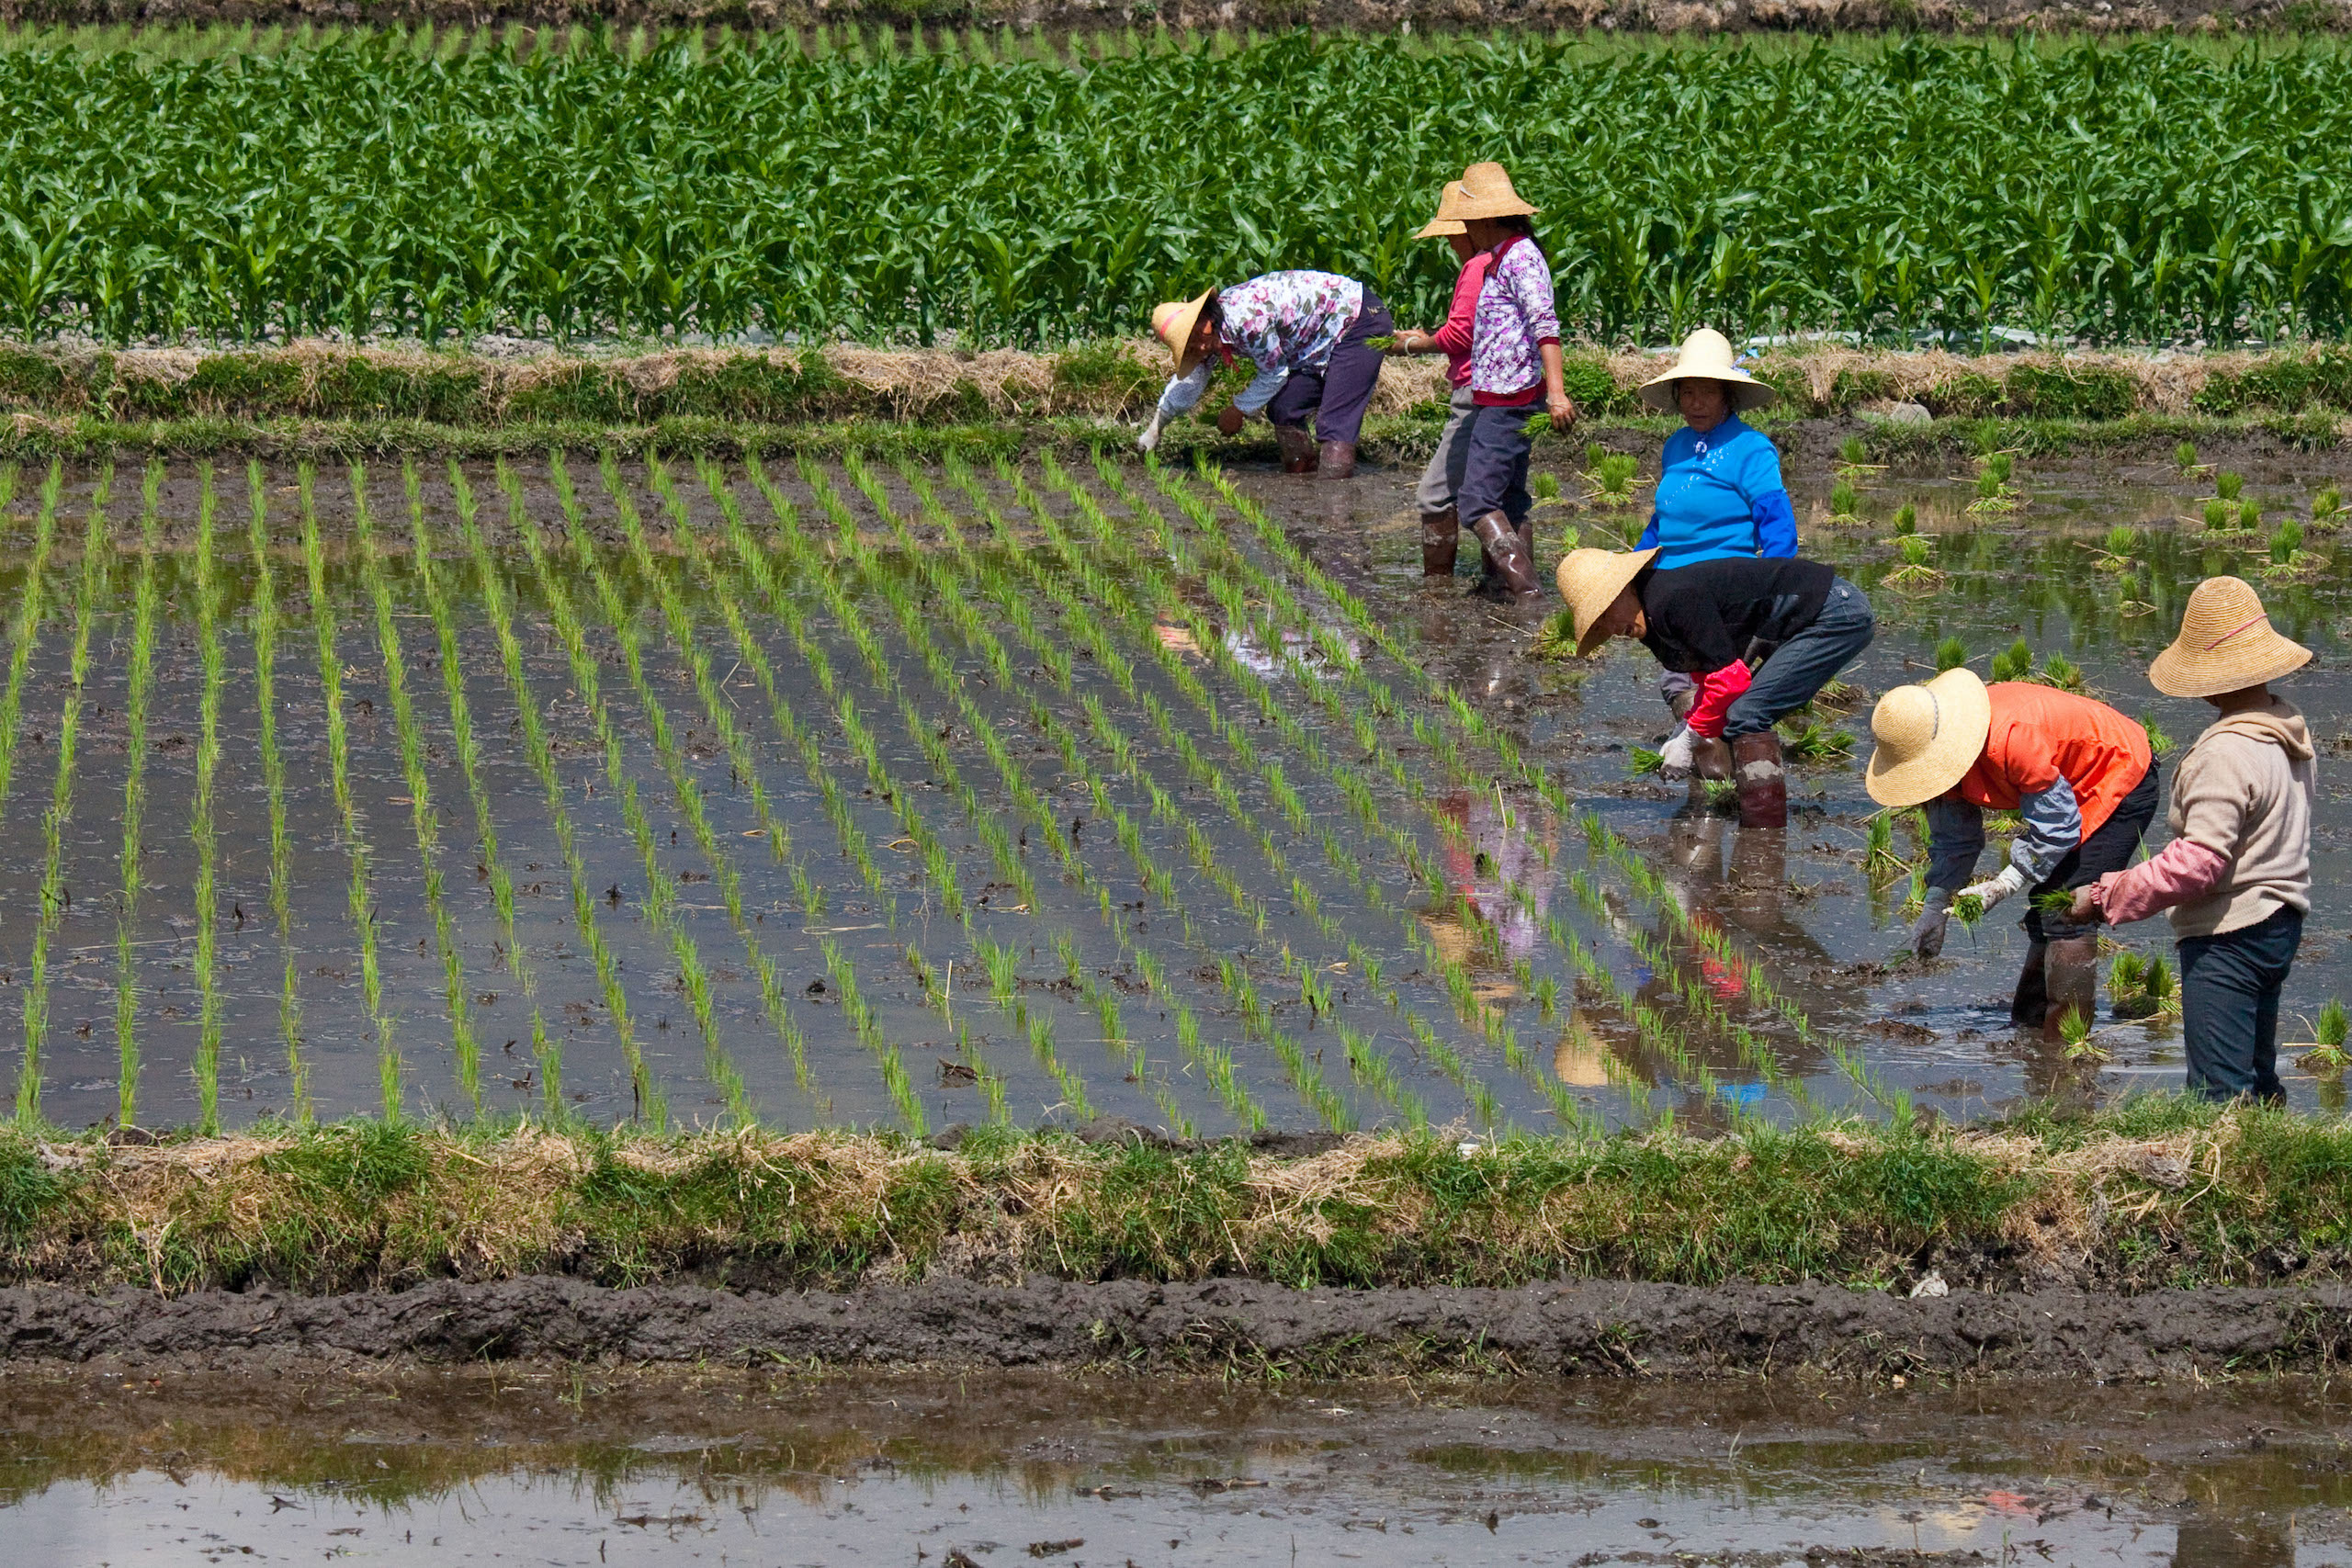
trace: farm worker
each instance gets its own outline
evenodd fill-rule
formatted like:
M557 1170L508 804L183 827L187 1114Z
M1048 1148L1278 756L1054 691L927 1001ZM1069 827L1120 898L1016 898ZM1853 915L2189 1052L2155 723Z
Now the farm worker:
M2310 836L2315 782L2314 750L2303 717L2267 685L2306 664L2312 653L2274 630L2254 589L2234 576L2201 581L2189 597L2178 636L2149 669L2150 682L2167 695L2203 698L2222 716L2197 739L2177 768L2168 820L2175 838L2154 857L2077 888L2070 914L2076 921L2130 922L2167 908L2178 941L2188 1093L2212 1099L2283 1099L2275 1064L2278 1002L2311 903Z
M1560 429L1573 423L1577 412L1566 392L1552 275L1529 220L1539 210L1520 198L1501 164L1487 163L1465 168L1454 213L1464 223L1472 247L1488 256L1488 272L1479 292L1472 326L1470 387L1475 413L1468 426L1464 467L1456 497L1457 514L1480 541L1486 570L1480 589L1528 597L1537 592L1528 466L1532 438L1526 425L1541 412Z
M1478 409L1470 386L1473 330L1481 289L1492 262L1491 254L1472 244L1464 221L1454 214L1464 187L1458 180L1444 186L1437 215L1413 237L1445 237L1461 264L1446 320L1435 333L1399 331L1393 339L1392 354L1444 354L1451 389L1447 420L1417 489L1424 575L1450 578L1454 572L1460 533L1457 500L1468 457L1468 430Z
M1616 636L1642 641L1668 670L1691 675L1697 695L1688 718L1694 734L1725 742L1738 764L1738 807L1743 828L1781 828L1786 826L1786 782L1775 722L1804 705L1870 644L1875 621L1866 594L1826 565L1809 560L1724 557L1674 570L1660 570L1657 547L1627 552L1586 548L1571 551L1556 570L1557 585L1572 610L1581 657Z
M1222 434L1238 434L1248 416L1263 409L1277 435L1285 471L1343 479L1352 474L1363 418L1383 366L1383 357L1368 342L1393 333L1390 315L1374 292L1356 280L1324 272L1300 270L1267 274L1225 289L1213 288L1193 301L1162 303L1154 310L1153 329L1172 352L1175 372L1137 442L1145 450L1154 449L1164 425L1197 405L1217 367L1243 355L1257 367L1257 375L1216 418ZM1305 423L1311 413L1316 427L1311 437Z
M1796 522L1772 441L1740 420L1739 413L1771 406L1777 393L1735 364L1731 345L1722 333L1702 327L1685 339L1673 367L1642 385L1640 399L1661 412L1681 413L1686 426L1666 441L1651 517L1635 547L1658 547L1662 570L1724 558L1793 558L1798 549ZM1721 745L1703 741L1685 723L1663 748L1672 766L1697 766L1702 777L1730 777L1730 760ZM1698 694L1690 677L1670 667L1660 679L1661 693L1678 720L1685 720Z
M1987 684L1964 666L1883 694L1871 721L1876 743L1865 785L1877 802L1896 810L1924 804L1929 827L1928 889L1911 939L1915 953L1930 959L1941 951L1951 905L1958 896L1980 898L1984 910L2030 887L2036 897L2078 887L2127 865L2154 814L2159 784L2147 734L2140 723L2093 699L2028 682ZM2012 1022L2056 1035L2070 1010L2087 1021L2097 1002L2097 940L2094 926L2066 911L2047 913L2036 903L2023 917L2030 947L2012 1000ZM1966 886L1984 845L1984 808L2018 812L2023 820L2002 871Z

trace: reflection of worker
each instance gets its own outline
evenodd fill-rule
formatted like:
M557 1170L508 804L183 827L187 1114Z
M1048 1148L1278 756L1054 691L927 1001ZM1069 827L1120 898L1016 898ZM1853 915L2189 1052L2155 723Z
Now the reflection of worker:
M1673 367L1642 386L1641 400L1661 412L1680 413L1686 425L1666 440L1651 517L1636 548L1659 547L1659 569L1669 570L1725 557L1786 558L1798 554L1797 526L1774 444L1738 418L1741 413L1770 407L1775 391L1736 366L1730 343L1713 330L1702 328L1685 340ZM1695 682L1681 671L1668 669L1659 686L1677 719L1685 719L1697 696Z
M1583 656L1612 636L1639 639L1668 669L1694 676L1697 694L1684 730L1668 741L1664 764L1671 777L1686 774L1707 750L1703 774L1724 777L1736 766L1742 826L1776 829L1786 824L1786 782L1775 722L1804 705L1868 646L1875 624L1867 596L1824 564L1807 560L1724 558L1673 570L1657 570L1658 548L1628 552L1578 549L1557 570L1558 587L1571 606Z
M1445 237L1461 264L1447 316L1435 333L1401 330L1395 336L1391 353L1445 355L1451 392L1446 421L1417 489L1421 531L1422 565L1425 576L1449 578L1453 574L1461 533L1457 500L1468 457L1468 432L1478 409L1470 387L1472 336L1480 291L1492 261L1491 254L1476 246L1457 211L1463 184L1457 181L1445 185L1437 215L1413 237Z
M1153 328L1172 351L1175 373L1137 441L1146 451L1155 447L1165 424L1196 406L1218 367L1244 356L1256 366L1258 374L1217 417L1218 429L1227 436L1239 433L1248 416L1262 410L1274 428L1286 471L1340 479L1352 475L1361 425L1384 361L1368 340L1391 334L1392 320L1375 293L1354 279L1319 271L1272 272L1224 289L1213 288L1193 301L1163 303L1154 310Z
M1498 931L1505 956L1513 963L1532 956L1556 873L1540 853L1525 821L1507 815L1495 796L1455 791L1440 799L1435 810L1462 826L1462 833L1445 835L1444 853L1448 887L1468 899L1480 916Z
M2190 595L2178 636L2150 667L2150 682L2168 695L2203 698L2222 716L2198 738L2177 769L2168 821L2175 839L2159 855L2077 888L2071 913L2076 920L2129 922L2167 908L2180 945L2182 1014L2189 1093L2211 1099L2284 1099L2276 1066L2277 1010L2311 902L2310 836L2316 774L2309 729L2297 708L2270 694L2267 684L2309 662L2311 652L2274 630L2253 587L2235 577L2202 581Z
M1871 721L1877 745L1868 767L1866 787L1877 802L1896 810L1925 804L1929 826L1928 892L1912 940L1923 958L1939 953L1955 897L1976 897L1984 910L2030 886L2037 898L2053 890L2076 888L2127 865L2153 818L2159 790L2147 735L2140 723L2095 700L2030 682L1984 683L1964 666L1884 694ZM2067 1012L2089 1020L2097 1002L2097 942L2093 926L2066 913L2032 906L2021 921L2030 942L2012 1002L2012 1021L2056 1034ZM2023 823L1999 874L1963 887L1984 847L1983 810L2018 811Z

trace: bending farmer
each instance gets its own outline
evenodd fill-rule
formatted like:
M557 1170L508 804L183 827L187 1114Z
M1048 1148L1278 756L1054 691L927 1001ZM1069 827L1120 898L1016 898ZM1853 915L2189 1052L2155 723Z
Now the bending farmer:
M1460 535L1457 499L1468 457L1468 432L1477 410L1470 386L1472 334L1480 292L1492 262L1490 254L1474 245L1457 212L1464 186L1458 181L1445 185L1437 215L1413 237L1445 237L1461 264L1445 321L1435 333L1400 331L1394 337L1391 352L1401 354L1442 353L1446 356L1451 390L1447 420L1416 491L1420 520L1422 566L1426 577L1451 577L1454 571Z
M1651 518L1635 547L1658 547L1660 569L1669 570L1724 558L1791 558L1798 554L1797 526L1771 440L1741 421L1739 413L1770 407L1777 394L1734 364L1731 345L1720 333L1702 328L1685 340L1674 367L1640 388L1643 401L1662 412L1681 413L1686 426L1666 441ZM1697 694L1690 676L1669 667L1660 681L1661 693L1678 720L1686 719ZM1727 777L1729 759L1717 748L1701 747L1697 750L1702 776Z
M2310 840L2316 772L2309 731L2298 709L2269 693L2267 683L2302 667L2312 654L2274 630L2254 589L2234 576L2205 580L2190 595L2177 638L2152 663L2150 682L2167 695L2204 698L2222 716L2200 735L2177 768L2168 820L2175 839L2154 857L2075 890L2071 914L2078 921L2130 922L2167 908L2178 941L2188 1093L2212 1099L2285 1097L2275 1066L2278 1003L2310 906Z
M1955 897L1979 898L1984 910L2030 886L2037 899L2053 890L2076 888L2127 865L2154 814L2159 787L2147 736L2140 723L2095 700L2030 682L1986 683L1963 666L1920 684L1896 686L1881 698L1871 721L1876 745L1865 779L1871 798L1894 810L1925 804L1929 826L1929 888L1911 942L1922 958L1939 954ZM2036 903L2023 917L2030 948L2012 998L2012 1022L2056 1035L2070 1010L2087 1021L2097 1002L2097 940L2093 927L2066 912L2046 912ZM2020 813L2022 824L2000 873L1965 886L1984 847L1984 808Z
M1192 301L1161 303L1154 311L1154 329L1174 355L1174 374L1137 441L1147 452L1155 447L1165 424L1196 406L1217 368L1246 356L1258 369L1250 385L1217 416L1222 434L1238 434L1249 415L1263 410L1276 432L1285 471L1341 479L1351 475L1363 420L1384 359L1367 341L1392 333L1391 317L1374 292L1358 281L1320 271L1270 273L1222 290L1214 288Z
M1572 608L1581 656L1613 636L1639 639L1668 669L1693 678L1696 695L1686 729L1670 743L1665 764L1670 777L1691 769L1693 736L1728 746L1737 766L1739 812L1742 827L1785 827L1786 783L1775 722L1805 704L1869 645L1874 618L1867 596L1824 564L1802 559L1718 558L1674 570L1659 570L1656 547L1631 552L1573 550L1557 570L1558 588Z

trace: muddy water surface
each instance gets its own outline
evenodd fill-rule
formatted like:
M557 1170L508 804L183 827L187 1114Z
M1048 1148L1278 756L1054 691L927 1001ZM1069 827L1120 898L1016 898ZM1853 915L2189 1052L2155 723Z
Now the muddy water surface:
M2251 1392L2009 1387L1962 1393L1781 1382L1679 1390L1564 1382L1266 1387L1013 1378L945 1384L934 1378L728 1373L681 1380L595 1370L250 1379L84 1371L10 1373L0 1429L0 1527L25 1561L58 1562L281 1561L798 1563L1582 1562L1983 1562L2269 1568L2352 1561L2342 1400L2323 1387L2289 1385Z

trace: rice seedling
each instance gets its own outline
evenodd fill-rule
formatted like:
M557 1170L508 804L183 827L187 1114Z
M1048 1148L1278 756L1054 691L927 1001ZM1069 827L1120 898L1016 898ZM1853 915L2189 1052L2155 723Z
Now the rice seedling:
M2226 502L2235 502L2240 499L2245 483L2244 475L2233 471L2222 470L2215 475L2216 498Z
M2324 487L2314 494L2310 510L2312 526L2331 526L2339 523L2346 511L2340 487L2331 484Z
M2013 472L2014 454L2007 451L1984 453L1978 460L1978 472L1974 480L1976 499L1967 508L1973 514L1998 514L2014 511L2023 498L2009 483Z
M2194 474L2199 467L2198 450L2193 441L2184 440L2177 444L2174 452L2174 459L2177 468L2184 478Z
M299 1124L309 1124L314 1113L309 1089L309 1063L302 1047L297 960L291 924L291 847L285 795L285 766L277 738L276 650L279 616L267 529L267 488L260 462L249 459L247 469L249 502L248 540L253 569L252 637L254 653L258 743L267 796L270 826L270 904L282 959L278 1005L280 1031L286 1049L292 1119Z
M2340 998L2331 998L2324 1006L2313 1029L2313 1046L2299 1057L2299 1066L2315 1077L2333 1078L2342 1075L2349 1059L2346 1050L2347 1031L2352 1031L2352 1021L2348 1021L2346 1008Z
M1920 535L1908 535L1897 538L1900 564L1888 572L1883 581L1889 586L1905 589L1926 589L1942 581L1943 573L1931 565L1932 548L1928 540Z
M393 1020L385 1012L375 919L369 845L362 832L351 786L348 728L343 696L343 663L338 648L336 618L327 582L325 553L315 510L313 468L307 462L298 468L297 479L309 596L326 715L330 773L342 836L350 871L345 905L359 941L364 1005L377 1034L380 1105L385 1117L398 1121L404 1113L401 1062L395 1039Z
M2153 756L2160 760L2167 756L2177 749L2177 742L2151 717L2143 715L2141 721L2147 737Z
M194 1065L199 1091L199 1127L208 1135L218 1131L218 1069L220 1053L222 1000L219 970L218 845L214 798L220 755L220 716L225 684L225 657L219 633L219 589L215 579L217 501L212 466L199 463L199 509L196 525L196 588L198 647L203 676L191 835L198 851L194 905L196 927L195 971L199 993L199 1038Z
M1951 908L1951 914L1964 929L1972 931L1982 920L1984 911L1984 900L1980 895L1962 894L1955 897Z
M1576 657L1578 644L1572 610L1562 609L1546 617L1536 632L1529 649L1529 657L1544 661L1559 661Z
M1783 719L1779 730L1784 755L1793 761L1814 764L1841 763L1851 761L1853 737L1845 731L1809 716L1801 723Z
M2079 665L2064 654L2052 653L2044 660L2041 669L2030 677L2036 682L2075 693L2082 693L2086 685L2084 673Z
M1536 504L1542 506L1565 504L1558 478L1555 474L1545 472L1530 475L1528 481L1529 492Z
M2141 531L2126 524L2110 526L2101 546L2091 547L2098 558L2097 563L2099 570L2121 572L2132 571L2135 558L2144 543Z
M2064 1055L2068 1061L2105 1062L2110 1054L2094 1039L2094 1021L2081 1010L2070 1007L2064 1010L2060 1021Z
M1906 502L1899 505L1894 515L1891 525L1893 534L1897 536L1910 536L1917 533L1917 513L1916 504Z
M42 822L42 867L23 1011L23 1048L17 1088L16 1114L19 1125L30 1131L40 1125L43 1048L46 1043L51 978L49 958L58 927L66 914L69 893L62 877L63 828L71 811L85 684L89 666L89 645L98 601L106 580L107 557L106 509L114 472L110 462L101 468L87 510L74 608L74 629L66 691L58 724L58 761L50 803Z
M1627 772L1634 776L1654 775L1663 772L1664 759L1660 751L1638 746L1628 748Z
M1964 665L1969 661L1965 643L1956 636L1948 636L1938 643L1934 654L1936 669L1940 673Z
M1868 821L1863 855L1864 876L1875 886L1887 885L1913 869L1913 860L1897 852L1894 846L1894 821L1891 813L1881 811L1872 815Z
M1827 522L1838 525L1859 524L1859 492L1851 480L1842 476L1833 481L1829 502L1830 515Z
M2265 576L2274 578L2290 577L2306 570L2312 564L2312 556L2302 548L2305 536L2301 525L2290 516L2280 524L2268 541L2268 560L2264 569Z
M2259 528L2262 517L2262 509L2258 502L2249 498L2239 504L2236 520L2238 528L2244 531L2253 532Z
M526 675L522 647L514 628L513 597L478 520L474 500L463 473L453 461L448 470L460 530L475 570L475 577L501 656L502 665L528 760L563 858L576 930L591 959L610 1023L630 1077L635 1114L658 1129L666 1122L666 1100L647 1066L614 953L604 936L594 892L578 847L578 837L565 797L539 705ZM518 534L528 526L518 485L502 461L497 475L509 501L511 527Z
M1626 507L1632 503L1634 480L1638 468L1638 459L1630 454L1602 453L1593 460L1593 466L1580 476L1590 488L1589 503L1597 507L1611 509Z
M1849 434L1839 444L1838 463L1842 470L1857 471L1865 468L1868 454L1867 444L1860 434Z
M132 931L141 884L147 716L151 693L158 592L156 565L159 528L157 503L164 473L161 460L150 462L142 485L139 572L134 594L132 645L128 672L125 725L128 761L123 807L119 898L117 918L117 975L115 1027L118 1060L118 1125L135 1125L137 1093L141 1063L136 1036L138 1001L137 973Z
M2234 531L2235 525L2234 511L2228 502L2217 498L2205 502L2202 511L2202 522L2206 531L2225 533Z

